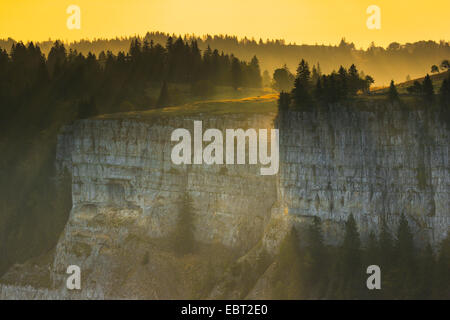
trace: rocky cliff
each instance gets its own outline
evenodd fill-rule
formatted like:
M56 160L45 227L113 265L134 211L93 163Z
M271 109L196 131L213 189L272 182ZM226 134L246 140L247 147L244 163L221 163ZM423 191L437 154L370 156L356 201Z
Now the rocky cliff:
M333 106L325 112L290 113L283 117L281 135L281 169L278 186L280 206L290 215L302 218L318 216L330 226L328 232L330 241L339 240L340 226L351 212L354 216L364 237L372 230L376 232L383 219L391 229L395 227L402 212L406 215L418 241L436 243L446 237L450 223L449 188L450 184L449 165L449 130L437 116L421 111L391 110L392 106L383 104L371 105L377 112L365 112L339 106Z
M178 166L171 163L171 132L177 128L193 129L193 120L203 120L204 128L269 128L274 125L275 101L269 101L271 112L261 113L240 113L220 114L201 113L185 116L162 115L148 119L139 115L85 120L66 126L58 137L57 166L61 173L66 167L72 175L73 207L69 221L58 243L49 266L49 289L39 291L33 287L20 286L12 280L1 287L0 298L53 298L189 298L201 291L204 296L224 297L223 288L213 284L207 289L207 284L226 272L227 262L255 260L264 251L275 253L278 241L290 223L301 224L314 216L320 216L325 224L328 242L335 243L340 239L342 222L353 212L363 236L384 221L393 229L400 214L405 212L414 229L417 240L435 243L446 236L450 224L449 201L449 131L438 119L420 111L407 112L386 110L374 112L340 107L317 113L291 112L282 116L276 122L280 128L280 173L276 176L260 176L259 165L202 165ZM196 255L179 259L168 253L167 242L179 211L179 201L185 191L192 197L195 210L195 235L202 247ZM65 290L66 267L75 264L83 269L83 291L74 293ZM200 290L195 283L205 284ZM10 272L5 279L13 279Z

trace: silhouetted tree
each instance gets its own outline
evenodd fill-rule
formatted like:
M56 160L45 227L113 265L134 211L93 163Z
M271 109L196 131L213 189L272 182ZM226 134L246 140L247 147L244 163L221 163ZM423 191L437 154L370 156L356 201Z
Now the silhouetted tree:
M257 87L261 87L262 85L262 79L260 69L259 62L256 56L254 56L251 61L249 67L249 84L251 84L251 86Z
M431 73L438 73L439 71L439 69L437 65L432 65L431 68Z
M324 240L321 221L318 217L314 216L312 225L309 225L307 235L307 245L305 261L306 264L305 269L305 273L304 282L308 283L310 288L320 286L319 283L328 282L327 275L328 269L327 258L328 260L326 249L324 244ZM322 296L324 294L319 292L318 296Z
M273 281L274 281L272 296L273 299L301 299L303 294L302 289L302 274L303 270L301 249L297 233L293 226L286 235L281 244L278 256L276 257L277 267Z
M353 214L350 214L345 224L345 231L344 240L341 249L341 257L340 263L342 279L340 291L343 296L348 299L352 299L358 297L364 284L362 277L362 265L361 246L359 234Z
M288 92L292 90L294 81L294 77L287 67L286 65L282 68L277 69L274 71L273 78L273 88L278 91L281 92L283 91Z
M416 279L416 266L415 251L412 233L404 214L401 215L397 232L397 238L395 242L395 273L393 278L395 294L404 297L413 298L416 293L414 288Z
M441 106L445 109L450 109L450 75L449 77L443 80L439 93Z
M434 91L433 84L429 75L427 74L425 78L424 79L422 86L423 90L423 96L426 102L432 102L434 99Z
M396 87L393 80L391 80L390 86L388 92L388 97L389 101L394 102L392 101L397 101L399 97L398 94Z
M311 90L311 75L308 63L303 59L302 59L297 69L296 77L294 83L294 87L292 91L292 95L295 105L299 107L310 107L311 101L310 88Z
M449 70L450 68L450 61L446 59L442 61L440 65L440 68L443 70Z

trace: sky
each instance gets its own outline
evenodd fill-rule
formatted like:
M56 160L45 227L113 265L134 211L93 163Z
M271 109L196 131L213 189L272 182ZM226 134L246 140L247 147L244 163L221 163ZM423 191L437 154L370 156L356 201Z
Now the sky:
M148 31L159 31L178 34L194 34L200 36L207 34L226 34L258 39L284 39L288 42L300 44L337 44L343 36L358 47L366 47L373 41L378 45L386 46L393 41L402 43L423 40L449 40L450 22L448 15L450 8L450 0L297 0L229 0L225 1L207 0L0 0L0 38L11 38L24 41L60 40L71 41L82 39L109 38L118 36L143 35ZM81 28L72 30L68 29L66 22L70 15L66 11L69 5L78 5L81 13ZM365 24L370 15L365 12L371 4L380 7L381 29L369 29Z

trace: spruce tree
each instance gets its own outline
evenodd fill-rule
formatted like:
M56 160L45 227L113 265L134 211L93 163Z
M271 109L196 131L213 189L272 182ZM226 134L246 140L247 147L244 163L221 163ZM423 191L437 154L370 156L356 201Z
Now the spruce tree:
M398 93L393 80L391 80L390 86L388 92L388 97L389 101L394 102L392 101L397 101L399 97L398 94Z
M422 85L423 91L423 98L428 102L432 102L434 99L434 91L433 84L429 75L427 74L424 80Z
M346 299L354 299L359 297L362 289L365 284L363 280L361 249L360 237L353 214L350 214L345 224L345 231L344 240L341 249L340 266L341 279L340 297Z
M397 237L395 243L395 274L393 278L394 284L394 293L396 297L405 299L409 298L413 298L416 293L415 291L416 283L416 263L415 258L413 236L406 218L402 212L397 231Z
M251 61L250 64L250 86L260 88L262 85L262 79L260 70L259 61L256 56L254 56Z
M278 103L278 113L280 117L281 119L285 113L286 114L290 104L290 94L285 92L281 92L279 96Z
M301 248L299 243L298 234L293 226L290 231L287 233L280 246L279 254L276 259L277 267L273 279L272 290L272 299L300 299L303 297L302 282L302 276L303 270Z
M310 78L311 74L310 72L308 63L303 59L302 59L297 69L297 74L294 83L294 87L292 91L292 95L294 100L295 105L299 107L310 107L311 102L310 91L311 87Z
M313 219L313 223L308 227L307 236L307 256L305 270L307 276L306 280L310 283L310 290L318 286L319 292L322 288L321 283L327 282L327 256L322 229L321 219L315 216ZM318 293L318 296L320 296L324 293Z
M348 70L349 82L349 91L350 95L356 95L357 92L360 87L360 80L361 80L359 76L358 71L355 65L353 63Z
M338 71L339 87L339 100L341 100L346 99L349 94L349 84L348 73L346 69L342 66L341 65Z
M445 108L449 108L450 106L450 75L449 77L443 80L439 93L441 106Z

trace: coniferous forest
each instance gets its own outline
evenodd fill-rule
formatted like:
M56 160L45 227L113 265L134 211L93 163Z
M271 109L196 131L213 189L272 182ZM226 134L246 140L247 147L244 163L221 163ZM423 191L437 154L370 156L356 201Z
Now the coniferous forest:
M300 57L311 63L320 62L323 70L328 73L340 65L350 65L354 63L374 77L380 85L387 84L393 78L398 82L405 80L408 75L413 78L420 76L426 72L432 64L443 59L448 59L450 52L450 46L448 41L420 41L402 44L398 42L393 42L386 46L382 46L373 42L367 49L360 48L349 40L341 39L337 45L327 44L313 44L289 43L282 39L255 39L245 37L241 39L232 35L208 35L203 36L187 35L182 37L186 41L194 40L202 51L206 50L208 46L229 54L233 53L238 58L250 61L255 54L261 61L261 71L267 70L270 74L285 63L290 68L294 70L298 63ZM80 40L66 44L67 50L72 49L87 55L90 51L98 56L103 51L109 50L117 55L121 51L126 53L135 37L119 37L112 39ZM145 41L165 46L169 38L179 38L179 36L161 32L148 32L140 38L141 44ZM42 51L47 55L53 46L53 41L43 41L38 43ZM17 42L13 39L0 40L0 48L10 49L13 43Z
M440 245L438 250L434 250L428 243L420 247L413 241L413 236L405 216L401 215L399 226L394 230L390 230L386 223L382 223L377 236L371 232L367 241L362 242L354 219L351 214L345 223L344 238L338 246L325 245L322 222L316 216L301 237L294 227L286 236L281 245L279 254L276 258L278 268L272 280L272 299L353 299L448 299L450 295L450 281L448 272L450 265L450 242L448 237ZM381 286L382 290L367 290L366 283L368 276L365 269L373 264L379 266L382 273Z

